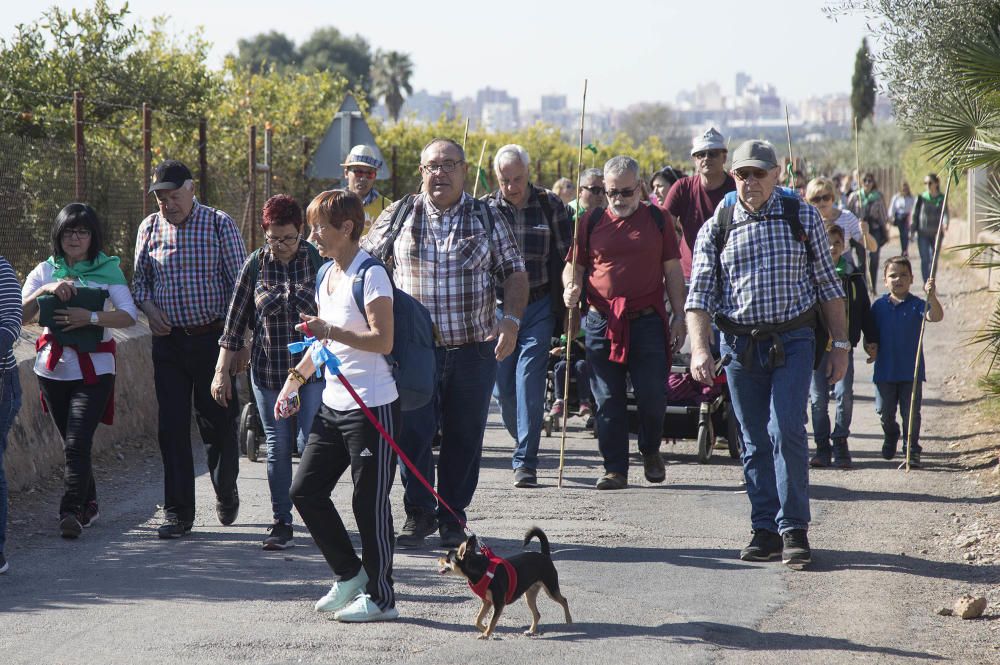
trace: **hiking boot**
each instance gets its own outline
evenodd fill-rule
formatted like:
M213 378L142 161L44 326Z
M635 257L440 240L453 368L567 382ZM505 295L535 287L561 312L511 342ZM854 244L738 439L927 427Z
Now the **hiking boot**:
M614 472L606 472L597 482L595 487L599 490L617 490L627 488L627 477L626 475Z
M533 470L526 467L520 467L514 470L514 486L518 488L534 488L538 487L536 472Z
M334 619L343 622L362 622L385 621L397 619L399 615L398 610L393 606L382 611L372 600L369 594L360 594L348 605L334 614Z
M782 562L791 568L796 569L802 569L811 562L811 552L807 536L807 531L804 529L793 529L786 532L782 535L783 545Z
M287 524L276 520L267 530L269 535L263 541L262 545L263 549L269 551L282 550L292 545L293 535L293 530L291 524Z
M885 435L881 450L881 454L884 460L892 460L895 456L899 439L899 435L897 434L893 436Z
M193 521L187 521L181 520L175 517L167 517L164 522L157 530L158 537L161 539L175 539L180 538L190 533L193 525Z
M646 480L651 483L662 483L665 479L665 466L659 450L642 454L643 459L644 473Z
M396 545L400 548L408 548L419 547L427 536L434 532L437 528L437 519L433 513L428 513L418 512L407 516L403 526L396 538Z
M824 454L818 452L810 459L809 466L813 468L828 468L831 464L831 459L829 454L824 455Z
M916 450L909 452L909 464L911 468L922 468L920 452L921 451ZM903 455L902 454L903 460L899 468L905 468L906 462L906 450L904 446Z
M60 534L63 538L70 539L77 539L82 533L82 529L81 518L79 514L72 512L64 512L60 514L60 520L59 524Z
M355 576L347 580L339 580L334 583L328 593L315 604L314 609L318 612L335 612L349 605L357 596L363 592L369 580L368 575L362 567Z
M548 414L548 416L554 420L562 417L564 409L564 403L562 399L557 399L553 404Z
M0 574L6 573L9 569L9 565L3 554L4 553L0 553Z
M81 526L88 529L98 519L99 515L98 505L97 502L92 500L87 502L84 507L81 520Z
M837 438L833 440L833 463L837 468L844 469L848 469L852 468L852 461L848 446L847 438Z
M440 525L440 543L445 548L455 548L465 542L467 538L464 529L456 523L452 522L445 522Z
M232 525L236 520L239 512L240 502L238 490L234 488L231 497L227 500L217 499L216 504L217 515L220 523L225 526Z
M740 559L746 561L767 561L781 556L783 544L782 537L777 533L773 531L765 529L754 529L752 538L749 544L740 551Z

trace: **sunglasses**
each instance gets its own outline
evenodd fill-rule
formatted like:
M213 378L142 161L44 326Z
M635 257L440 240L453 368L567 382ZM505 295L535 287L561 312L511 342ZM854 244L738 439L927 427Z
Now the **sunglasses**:
M586 190L592 194L597 195L602 195L605 191L603 187L599 186L581 186L581 189Z
M747 168L745 169L739 169L733 172L734 177L739 180L745 182L752 178L758 181L765 179L768 175L768 171L763 169L755 168Z
M706 158L710 159L714 159L725 153L725 151L716 149L710 150L696 152L691 155L696 159L702 159Z
M821 202L832 201L834 197L830 194L823 194L821 195L817 195L808 199L809 203L815 204Z
M608 198L622 197L623 198L629 198L633 196L639 188L634 186L633 188L621 189L609 189L606 191Z
M349 168L348 171L358 177L370 179L375 179L377 174L376 170L365 169Z

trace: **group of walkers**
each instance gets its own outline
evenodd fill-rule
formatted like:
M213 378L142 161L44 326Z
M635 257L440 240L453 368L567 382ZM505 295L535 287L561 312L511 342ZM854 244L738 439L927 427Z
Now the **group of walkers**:
M710 385L720 353L731 358L725 370L744 441L743 463L754 535L741 557L760 561L780 556L792 566L808 564L808 466L848 466L853 347L862 339L874 363L887 460L894 456L901 434L894 411L907 419L920 321L944 316L926 272L927 303L909 292L913 274L906 257L892 257L879 274L877 224L884 233L889 213L868 175L841 210L835 183L819 177L796 191L778 187L779 167L773 147L763 141L744 142L731 157L722 134L712 128L692 141L693 176L665 168L643 183L638 162L623 154L550 191L532 183L530 155L514 143L498 149L493 165L499 188L478 200L464 190L469 166L462 146L448 138L431 140L420 153L421 192L392 203L373 186L381 162L369 146L355 146L343 165L346 189L322 192L303 209L292 196L274 195L263 207L264 246L248 254L231 216L197 201L189 168L171 159L157 166L149 189L159 208L139 225L131 289L115 258L103 254L101 223L92 207L77 202L62 209L51 231L52 253L20 286L9 264L0 258L0 454L22 397L11 348L23 321L43 324L35 366L43 401L64 441L66 468L58 531L66 538L77 538L100 516L90 452L98 422L113 422L116 345L109 329L132 326L142 310L150 328L164 488L162 539L184 538L195 527L195 476L189 426L192 406L204 445L219 523L231 526L239 516L236 376L247 367L264 434L273 519L261 547L279 551L294 543L293 505L337 578L315 609L347 622L395 619L392 563L394 548L419 548L435 531L443 548L465 542L467 513L477 488L490 400L498 399L504 427L512 438L511 483L518 489L538 488L539 448L553 336L579 337L585 364L576 366L579 391L591 399L602 466L596 489L617 490L629 486L629 388L638 410L638 444L645 480L660 484L667 475L660 451L670 359L690 335L692 377ZM435 328L436 385L427 404L403 412L391 357L395 337L394 303L402 291L428 311ZM353 482L352 507L361 541L360 557L331 498L334 487L348 468ZM947 214L934 194L913 203L918 230ZM396 533L389 499L398 464L406 519ZM0 472L0 573L6 520L6 485ZM805 400L810 399L817 454L809 461ZM888 293L869 306L868 283L881 275ZM913 427L911 460L919 464L918 427ZM833 428L826 410L831 394L838 404ZM291 457L305 439L295 474ZM846 242L864 248L853 261ZM390 438L409 463L399 465Z

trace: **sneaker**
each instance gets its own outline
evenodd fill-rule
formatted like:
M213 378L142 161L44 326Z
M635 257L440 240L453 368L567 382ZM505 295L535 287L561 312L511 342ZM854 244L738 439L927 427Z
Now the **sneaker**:
M180 538L190 533L194 522L181 520L175 517L167 517L164 523L158 528L157 532L159 539L175 539Z
M362 594L369 580L365 569L361 568L355 576L348 580L339 580L334 583L328 593L315 604L314 609L318 612L335 612L349 605L358 595Z
M627 477L626 475L614 472L606 472L597 482L595 487L599 490L617 490L627 488Z
M436 530L438 526L436 516L432 513L427 513L420 512L407 516L403 526L396 539L396 545L400 548L410 548L419 547L423 542L425 538Z
M553 404L548 414L549 418L556 419L561 417L564 409L564 403L562 399L557 399Z
M783 545L782 537L776 532L765 529L754 529L752 538L749 544L740 551L740 559L746 561L767 561L781 556Z
M647 481L651 483L662 483L665 479L665 466L659 450L642 454L644 469L644 474Z
M844 469L848 469L852 468L852 462L846 438L838 438L833 440L833 463L837 468Z
M99 515L98 505L96 501L89 501L85 504L81 520L82 527L89 528L98 519Z
M920 451L911 451L910 454L909 463L911 468L922 468L921 460ZM905 447L902 455L903 459L902 463L900 464L900 468L905 468L906 464L906 452Z
M888 460L892 460L895 456L897 449L899 436L898 434L894 436L886 435L883 441L881 452L883 459Z
M534 488L538 487L537 478L535 471L526 467L520 467L514 470L514 486L518 488Z
M586 418L590 416L592 412L592 408L589 403L585 402L581 402L579 406L578 415L583 418Z
M229 526L235 522L239 512L240 502L238 490L234 489L232 494L228 501L217 499L216 504L217 515L220 523L225 526Z
M811 552L807 536L807 531L804 529L793 529L786 532L782 535L783 545L782 562L791 568L796 569L802 569L811 562Z
M76 513L70 512L64 512L60 514L59 530L62 537L68 539L74 539L79 537L82 533L82 525L80 520L80 516Z
M463 528L456 523L452 522L445 522L440 525L440 542L443 548L456 548L468 539Z
M0 574L6 573L9 569L9 565L3 554L4 553L0 553Z
M274 551L275 550L282 550L293 545L293 530L291 524L287 524L276 520L267 530L269 535L263 541L262 546L264 550Z
M396 620L399 616L398 610L394 607L387 608L383 611L373 602L369 594L359 594L350 604L334 614L334 619L343 622L366 622Z

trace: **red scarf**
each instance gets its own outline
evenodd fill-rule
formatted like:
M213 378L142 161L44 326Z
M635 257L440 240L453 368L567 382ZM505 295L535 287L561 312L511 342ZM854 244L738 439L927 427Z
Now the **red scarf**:
M507 560L494 555L489 548L483 546L482 551L489 560L487 571L475 585L469 580L469 586L476 595L482 599L485 599L485 594L495 575L496 568L500 565L504 566L508 577L508 584L505 601L506 605L512 601L516 591L517 583L517 573L513 566Z
M63 353L64 347L59 343L51 332L46 332L36 340L36 352L40 352L47 344L50 348L45 368L50 371L54 370ZM72 345L68 345L76 351L84 383L90 385L97 383L98 378L89 352L81 352ZM112 425L114 416L114 391L113 388L101 420L103 424ZM116 344L115 339L98 343L94 352L116 354ZM48 413L48 407L42 395L41 400L44 413Z

